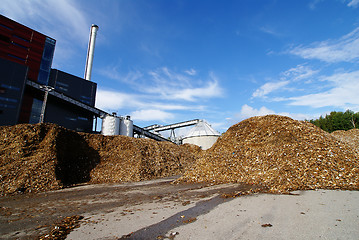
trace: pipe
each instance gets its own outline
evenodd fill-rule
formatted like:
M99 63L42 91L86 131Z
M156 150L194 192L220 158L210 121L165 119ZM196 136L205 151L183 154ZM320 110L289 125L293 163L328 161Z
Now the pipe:
M92 23L90 34L89 44L88 47L87 58L86 62L85 73L84 77L85 79L90 81L91 79L91 75L93 62L95 45L96 38L97 32L99 27L97 25L93 24Z
M40 88L44 89L45 91L44 98L42 106L41 111L39 122L39 123L43 123L44 122L44 118L46 106L47 102L48 94L50 91L54 90L54 88L50 86L41 86Z

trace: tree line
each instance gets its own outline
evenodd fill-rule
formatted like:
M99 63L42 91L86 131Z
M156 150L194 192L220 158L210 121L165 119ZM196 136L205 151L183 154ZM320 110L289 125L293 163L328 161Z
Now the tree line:
M344 112L340 112L332 111L328 116L328 114L324 117L320 116L320 119L310 120L310 122L324 130L330 133L337 130L348 130L356 128L359 128L359 112L355 113L350 110L348 110Z

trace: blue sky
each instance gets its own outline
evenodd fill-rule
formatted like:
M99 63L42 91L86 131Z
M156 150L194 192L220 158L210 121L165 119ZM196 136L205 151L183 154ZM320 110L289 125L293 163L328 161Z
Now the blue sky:
M218 131L223 132L232 125L242 120L256 115L273 114L286 115L299 120L316 118L332 111L359 110L359 0L240 0L236 1L204 0L104 0L100 1L86 0L1 0L0 13L57 40L53 67L83 78L91 23L99 26L95 52L92 80L98 84L96 107L120 115L130 115L136 125L145 126L156 123L166 124L199 118L207 120Z

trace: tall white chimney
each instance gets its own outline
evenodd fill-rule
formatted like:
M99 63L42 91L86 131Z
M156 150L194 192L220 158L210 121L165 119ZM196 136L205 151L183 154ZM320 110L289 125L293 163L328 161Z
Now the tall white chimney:
M93 62L95 45L96 38L97 32L99 27L97 25L93 24L92 23L90 34L88 49L87 56L85 71L84 79L85 77L85 79L90 81L91 79L91 75Z

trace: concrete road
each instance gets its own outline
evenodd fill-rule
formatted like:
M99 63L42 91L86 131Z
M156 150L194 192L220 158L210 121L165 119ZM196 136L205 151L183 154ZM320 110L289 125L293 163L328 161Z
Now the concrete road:
M38 194L13 196L0 198L0 239L36 239L41 235L46 234L56 222L68 216L79 215L84 216L79 228L74 229L66 239L195 239L328 239L359 239L359 191L342 191L324 190L295 192L291 195L258 194L241 196L234 198L224 198L223 195L229 196L252 189L258 189L254 186L236 184L227 184L211 186L200 184L186 184L172 185L174 178L169 178L135 183L90 185L80 186L62 190Z
M121 207L110 213L86 216L88 221L69 235L67 239L174 239L178 240L197 239L309 239L359 239L359 191L344 191L320 190L318 191L307 191L295 192L296 195L281 195L259 194L229 199L225 199L215 196L193 201L187 205L169 201L164 201L141 204L129 207Z

